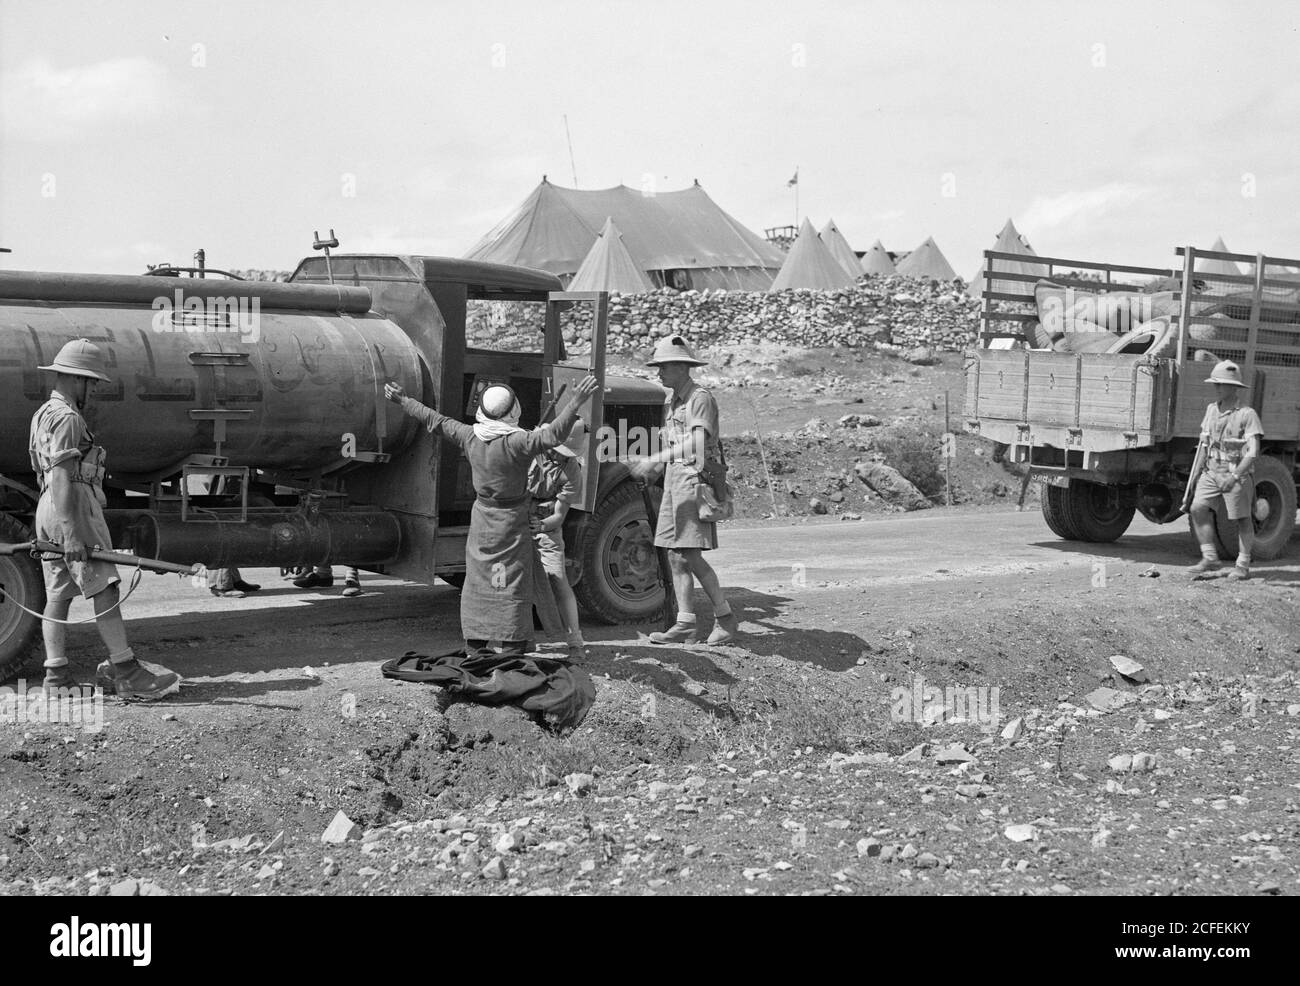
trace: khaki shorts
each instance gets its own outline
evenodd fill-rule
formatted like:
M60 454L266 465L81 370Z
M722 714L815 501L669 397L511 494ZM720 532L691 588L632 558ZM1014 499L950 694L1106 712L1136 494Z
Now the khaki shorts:
M1217 511L1218 502L1222 501L1228 519L1239 520L1252 515L1254 496L1254 484L1252 476L1244 477L1242 483L1226 494L1222 490L1220 484L1226 483L1231 474L1229 471L1212 471L1207 469L1200 474L1194 494L1193 503L1204 503Z
M664 491L656 526L655 547L713 549L717 548L716 523L702 521L699 516L695 490L699 482L698 471L682 464L672 463L667 466L664 478Z
M562 529L552 533L538 533L534 535L534 540L543 568L548 576L567 578L565 568L565 547Z
M113 584L120 582L116 566L111 563L99 561L66 562L60 555L41 560L48 600L70 600L80 595L90 599ZM74 483L73 487L77 501L77 508L85 518L85 526L91 533L93 541L87 544L87 548L111 549L111 536L101 509L90 487L82 483ZM61 536L55 536L55 513L51 497L47 494L40 497L36 513L36 538L60 544Z

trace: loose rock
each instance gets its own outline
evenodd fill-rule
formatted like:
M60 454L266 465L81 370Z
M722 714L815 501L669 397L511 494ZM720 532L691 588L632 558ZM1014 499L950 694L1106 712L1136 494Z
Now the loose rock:
M594 778L591 774L585 773L572 773L564 776L564 782L575 796L579 796L589 791L594 786Z
M1028 842L1036 839L1038 835L1038 831L1035 825L1027 824L1014 824L1006 826L1004 830L1004 836L1014 842Z
M350 819L343 811L339 810L321 836L321 842L329 844L340 844L350 841L359 841L362 837L362 832L359 826Z

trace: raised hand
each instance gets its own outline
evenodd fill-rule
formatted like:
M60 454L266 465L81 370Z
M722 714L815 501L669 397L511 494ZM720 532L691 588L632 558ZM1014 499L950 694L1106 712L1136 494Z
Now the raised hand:
M579 407L599 388L599 384L593 375L586 375L574 387L562 408L557 415L557 419L576 412Z
M578 403L585 401L591 395L599 389L599 384L595 377L591 375L587 375L578 382L574 389L570 399Z

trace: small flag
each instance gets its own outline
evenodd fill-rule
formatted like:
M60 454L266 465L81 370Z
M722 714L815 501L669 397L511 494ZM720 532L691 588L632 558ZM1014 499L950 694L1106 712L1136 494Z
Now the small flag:
M793 187L797 186L799 178L798 173L798 167L795 172L793 177L787 182L787 187Z

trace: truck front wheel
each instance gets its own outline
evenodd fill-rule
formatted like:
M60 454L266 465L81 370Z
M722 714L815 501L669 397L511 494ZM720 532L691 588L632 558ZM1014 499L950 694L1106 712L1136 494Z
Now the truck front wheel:
M1295 527L1297 504L1297 493L1292 475L1281 461L1273 456L1263 455L1257 460L1254 471L1255 493L1253 508L1255 539L1252 554L1253 560L1271 560L1284 555ZM1227 518L1226 512L1215 511L1215 526L1220 554L1223 559L1230 560L1236 558L1239 548L1237 533L1237 522Z
M582 578L573 589L584 612L603 622L612 624L646 622L662 615L665 597L642 495L633 482L627 481L618 485L600 502L587 524L584 539L577 552L582 561Z
M24 612L15 602L35 612L41 612L45 604L44 580L40 564L27 553L11 555L0 555L0 683L9 680L20 672L40 627L40 619ZM14 543L31 540L32 532L19 521L0 514L0 541Z
M1077 539L1088 542L1111 542L1123 535L1131 524L1137 508L1137 490L1133 485L1112 486L1072 479L1066 491L1066 511L1070 527L1077 531Z

